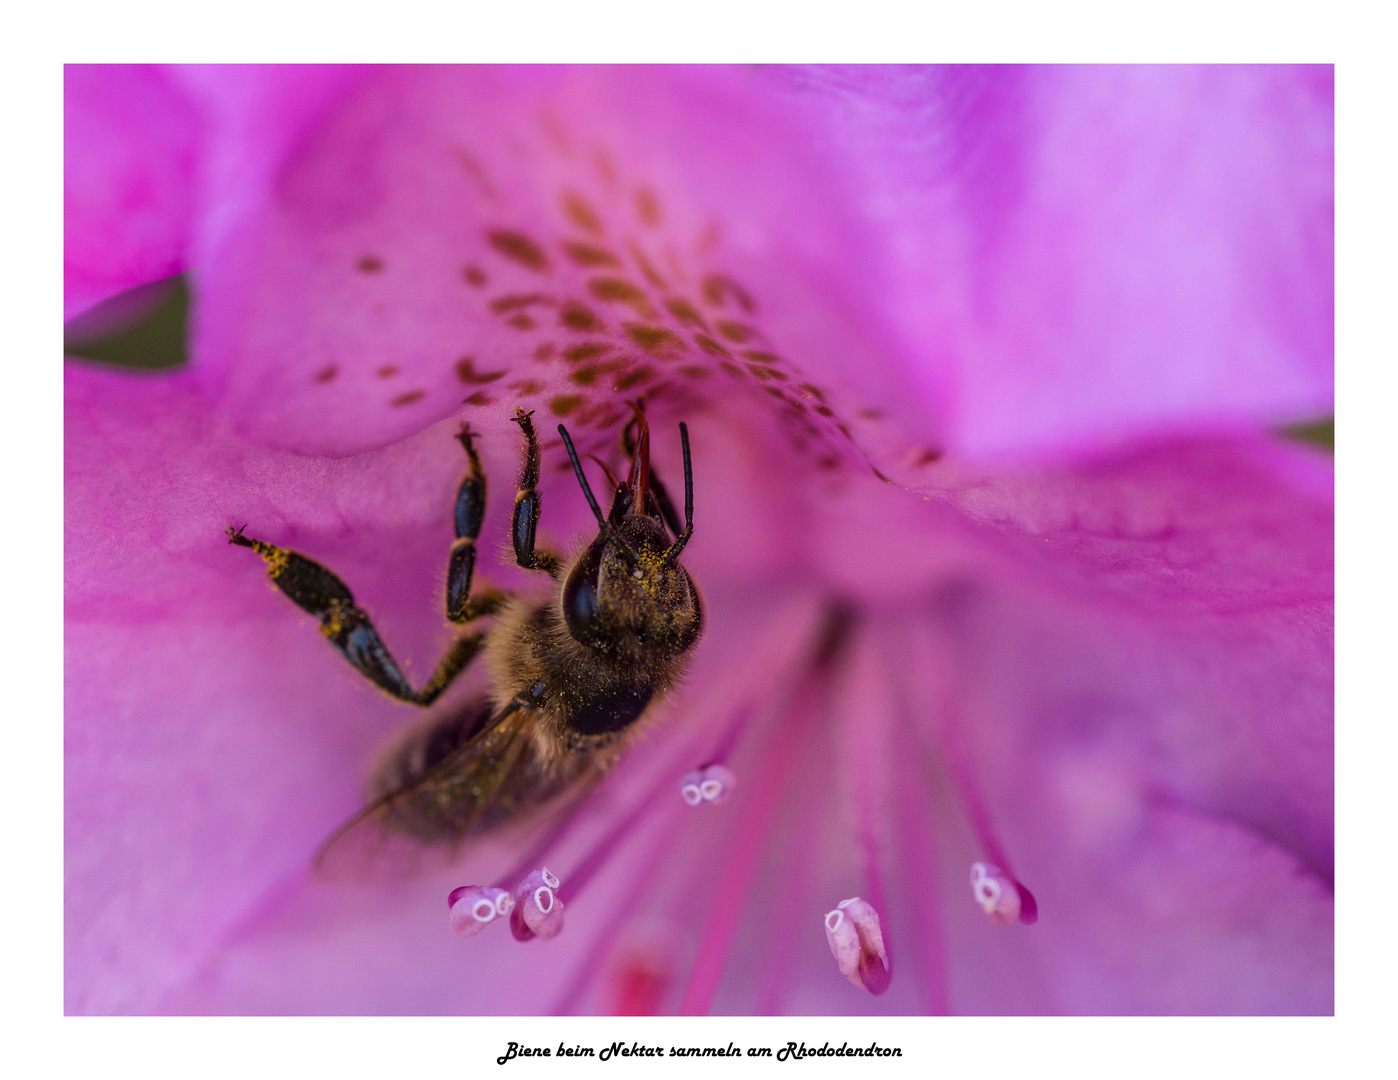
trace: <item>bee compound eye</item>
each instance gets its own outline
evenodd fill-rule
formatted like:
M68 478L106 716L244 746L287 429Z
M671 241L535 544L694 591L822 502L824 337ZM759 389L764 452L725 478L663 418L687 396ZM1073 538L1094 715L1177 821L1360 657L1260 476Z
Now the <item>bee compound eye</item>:
M600 542L592 545L570 572L563 589L562 602L564 620L571 636L581 643L595 647L599 645L600 618L601 614L598 587L601 558L603 549Z

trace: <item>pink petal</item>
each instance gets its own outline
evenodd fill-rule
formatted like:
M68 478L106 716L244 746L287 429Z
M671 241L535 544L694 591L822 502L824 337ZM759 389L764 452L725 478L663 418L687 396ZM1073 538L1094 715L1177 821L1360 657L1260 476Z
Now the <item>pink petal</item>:
M218 242L206 246L197 348L206 381L243 430L284 446L342 454L386 443L456 411L509 397L535 400L583 428L611 423L616 399L631 391L710 400L741 384L774 408L805 415L818 432L812 456L844 456L848 437L883 468L918 445L995 456L1079 450L1151 433L1223 423L1243 428L1329 408L1331 390L1330 107L1328 69L1063 69L809 73L658 69L503 70L377 69L290 150L276 184L236 185L237 207L215 206ZM606 329L590 334L565 325L574 300ZM590 342L608 346L586 361L560 361L565 349ZM259 104L226 85L222 94L255 118ZM718 333L720 319L745 341Z
M158 68L135 65L66 65L64 73L65 121L64 247L65 251L65 320L123 290L182 272L185 267L194 211L199 121L195 108Z

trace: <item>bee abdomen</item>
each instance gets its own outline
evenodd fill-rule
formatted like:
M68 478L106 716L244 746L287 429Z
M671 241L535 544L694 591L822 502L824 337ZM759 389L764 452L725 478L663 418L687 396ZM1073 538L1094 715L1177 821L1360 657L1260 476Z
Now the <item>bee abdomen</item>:
M485 724L491 713L491 703L483 697L467 702L459 708L411 732L381 763L374 773L371 785L371 798L376 798L405 789L424 776L471 739Z
M655 686L643 685L611 690L584 702L567 717L568 726L580 734L594 736L618 732L635 722L645 710L654 695Z

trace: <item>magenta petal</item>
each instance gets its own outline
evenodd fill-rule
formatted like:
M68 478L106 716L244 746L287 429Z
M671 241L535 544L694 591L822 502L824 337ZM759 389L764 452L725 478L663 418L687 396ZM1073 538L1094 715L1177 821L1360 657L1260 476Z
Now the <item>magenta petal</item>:
M1327 67L1041 67L931 70L871 68L794 72L792 79L852 176L870 226L896 232L880 284L908 349L905 376L946 419L946 444L977 456L1039 453L1117 443L1137 433L1325 414L1333 402L1333 71Z
M1331 110L1328 68L1081 68L807 72L652 69L431 69L377 69L288 149L276 182L231 187L201 270L205 299L197 342L206 381L243 429L282 445L341 454L388 442L456 410L527 396L581 426L607 426L619 397L642 390L708 399L745 385L775 409L811 413L842 455L846 431L884 469L913 444L989 456L1063 452L1211 423L1245 428L1327 409L1332 398ZM897 450L876 424L882 416L898 422Z
M194 212L199 121L195 108L158 68L141 65L67 65L64 72L65 144L64 193L65 319L123 290L181 272L185 268Z

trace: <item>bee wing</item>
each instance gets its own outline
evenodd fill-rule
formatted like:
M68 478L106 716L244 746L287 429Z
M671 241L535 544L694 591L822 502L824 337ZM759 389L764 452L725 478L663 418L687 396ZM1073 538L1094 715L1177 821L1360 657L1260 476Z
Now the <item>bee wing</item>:
M327 880L361 880L411 876L452 863L469 833L506 818L531 793L544 794L531 774L537 769L532 740L532 711L527 709L507 710L421 776L380 797L334 831L317 852L312 863L316 875Z

